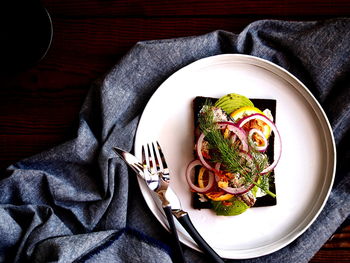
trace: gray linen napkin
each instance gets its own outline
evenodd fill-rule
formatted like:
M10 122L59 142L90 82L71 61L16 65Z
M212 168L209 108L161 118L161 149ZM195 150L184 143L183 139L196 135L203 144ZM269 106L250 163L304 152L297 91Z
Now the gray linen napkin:
M156 41L146 41L138 43L117 63L101 82L92 87L80 112L80 124L75 138L59 146L10 166L0 182L0 262L170 262L169 234L163 229L148 209L135 181L135 176L111 150L114 145L128 150L132 149L135 132L141 114L147 102L159 85L175 71L198 59L224 53L236 53L249 54L269 60L283 67L299 78L310 90L325 109L332 126L337 145L338 163L335 184L326 206L314 224L300 237L288 246L270 255L243 261L248 262L307 262L350 214L349 136L350 114L350 19L340 18L334 20L310 22L295 22L262 20L248 25L239 35L220 30L199 36ZM205 256L186 247L185 254L189 262L206 262Z

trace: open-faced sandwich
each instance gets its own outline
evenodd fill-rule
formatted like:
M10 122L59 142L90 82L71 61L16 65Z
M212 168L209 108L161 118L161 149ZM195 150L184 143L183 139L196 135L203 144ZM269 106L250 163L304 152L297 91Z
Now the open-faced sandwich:
M281 151L281 138L275 125L276 101L269 99L251 99L234 93L223 96L219 99L203 97L196 97L193 102L195 129L195 149L194 153L196 157L188 166L186 170L186 178L193 194L193 206L198 209L205 208L211 208L219 215L239 215L251 207L272 206L276 204L274 169L280 159Z

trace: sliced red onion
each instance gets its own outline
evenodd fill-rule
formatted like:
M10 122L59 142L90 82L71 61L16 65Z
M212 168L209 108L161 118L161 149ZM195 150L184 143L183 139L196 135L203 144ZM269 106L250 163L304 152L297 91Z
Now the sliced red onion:
M246 132L240 127L239 127L235 124L231 122L219 122L218 125L220 129L223 129L227 127L228 129L236 135L241 142L242 144L242 151L248 152L248 141Z
M216 170L215 175L215 180L217 183L220 179L220 176L219 176L221 164L220 162L219 162L215 164L215 172Z
M205 193L207 192L213 187L214 183L214 175L213 173L209 171L208 177L209 176L208 180L208 184L203 188L196 186L193 181L194 181L194 173L192 173L192 169L197 166L202 166L202 165L201 161L197 160L195 160L190 163L189 164L186 170L186 179L191 189L199 193Z
M250 184L239 187L220 187L221 189L227 193L235 195L240 195L245 193L251 190L254 186L254 184ZM252 157L249 154L243 153L239 154L244 158L249 158L251 161ZM221 163L216 163L215 168L216 170L220 170ZM220 175L219 177L216 173L215 178L216 182L220 181ZM258 177L257 175L257 177L256 180Z
M218 127L219 129L223 129L227 127L229 130L235 134L241 142L242 146L242 151L248 152L249 147L248 146L248 141L246 132L241 128L237 127L234 123L230 122L218 122ZM203 142L205 137L204 133L202 133L199 137L197 141L196 147L197 155L203 166L209 170L215 172L215 168L214 168L207 162L203 156L202 151ZM236 138L233 139L236 140Z
M258 129L252 128L254 129L249 130L248 137L248 141L249 141L251 146L256 150L260 152L264 152L267 148L268 144L268 142L262 131L261 131ZM256 145L252 137L256 132L260 136L264 142L262 146L260 146Z
M215 170L214 169L204 158L202 152L203 141L205 136L203 132L199 137L197 141L196 147L197 153L197 155L202 165L206 168L211 171Z
M241 187L236 188L230 187L228 187L220 188L227 193L234 195L240 195L246 193L251 190L254 186L254 184L249 184L251 185L245 185Z
M257 113L248 116L242 119L238 122L238 127L242 127L248 122L254 119L257 119L262 121L269 125L273 132L274 132L275 138L275 153L274 162L269 166L262 171L261 174L267 173L273 170L277 164L280 159L282 150L282 143L280 135L277 128L273 122L268 118L261 114Z

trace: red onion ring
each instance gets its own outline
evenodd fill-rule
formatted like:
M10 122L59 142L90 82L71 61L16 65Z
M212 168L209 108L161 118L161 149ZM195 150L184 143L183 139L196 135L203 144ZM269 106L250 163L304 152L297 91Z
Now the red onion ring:
M216 169L215 176L215 181L218 182L220 178L218 174L220 173L220 169L221 163L219 162L215 164L215 171Z
M202 165L206 168L211 171L212 171L216 170L207 162L206 161L203 156L202 152L202 148L203 142L205 136L202 132L197 141L196 147L197 155Z
M221 189L227 193L235 195L240 195L245 193L251 190L254 186L254 184L249 184L251 185L246 185L239 187L220 187ZM249 158L251 161L252 157L250 155L242 152L240 155L245 158ZM221 163L217 163L215 167L215 169L219 170L221 165ZM216 174L215 178L217 182L219 181L220 177L217 175ZM258 179L258 175L257 178L255 179Z
M268 144L268 142L263 132L258 129L252 128L254 129L249 130L248 136L248 140L251 146L256 150L260 152L262 152L266 151ZM264 142L264 144L263 146L259 146L255 144L252 137L254 133L256 133L261 137Z
M248 116L242 119L237 123L239 127L243 127L246 123L254 119L257 119L262 121L269 125L273 132L274 132L275 138L275 144L277 144L276 150L275 151L275 155L274 162L269 166L262 171L261 174L267 173L273 170L276 166L280 159L282 150L282 143L280 135L277 128L273 122L268 118L261 114L257 113Z
M248 152L248 141L246 132L240 127L239 127L235 124L231 122L219 122L218 125L220 129L222 129L226 127L238 137L242 144L242 151L247 152Z
M207 192L213 187L214 183L214 175L213 173L209 171L209 173L208 184L203 188L196 186L193 182L193 177L191 172L194 167L197 166L202 166L202 164L200 160L194 160L188 164L186 171L186 178L187 182L191 189L199 193L205 193Z
M228 127L228 129L236 135L241 142L242 144L242 150L246 152L248 152L249 147L248 145L248 141L246 133L243 129L235 125L234 123L230 122L218 122L218 128L221 129ZM205 136L203 132L199 137L197 141L196 147L197 155L203 166L209 170L215 172L215 168L212 167L204 158L202 152L202 147Z

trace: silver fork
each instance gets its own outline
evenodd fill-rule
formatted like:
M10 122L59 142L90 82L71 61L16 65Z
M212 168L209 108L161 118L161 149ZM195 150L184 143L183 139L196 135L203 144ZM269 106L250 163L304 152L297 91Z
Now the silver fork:
M178 221L190 235L192 238L207 255L209 261L220 263L224 263L223 259L219 256L201 236L191 221L187 212L182 209L180 201L175 192L169 186L171 176L162 151L158 142L154 142L142 146L142 162L140 162L136 156L117 147L113 148L117 155L123 159L149 187L151 191L155 192L162 202L163 208L167 217L171 231L175 248L173 258L174 262L185 262L183 254L172 215L174 215Z
M175 248L174 259L177 262L185 262L183 251L178 236L172 212L172 209L170 204L166 197L166 192L168 188L170 181L170 176L168 167L166 162L161 148L157 141L142 146L142 160L144 177L146 182L150 189L154 191L158 196L162 203L162 206L168 221L172 236L172 241Z

